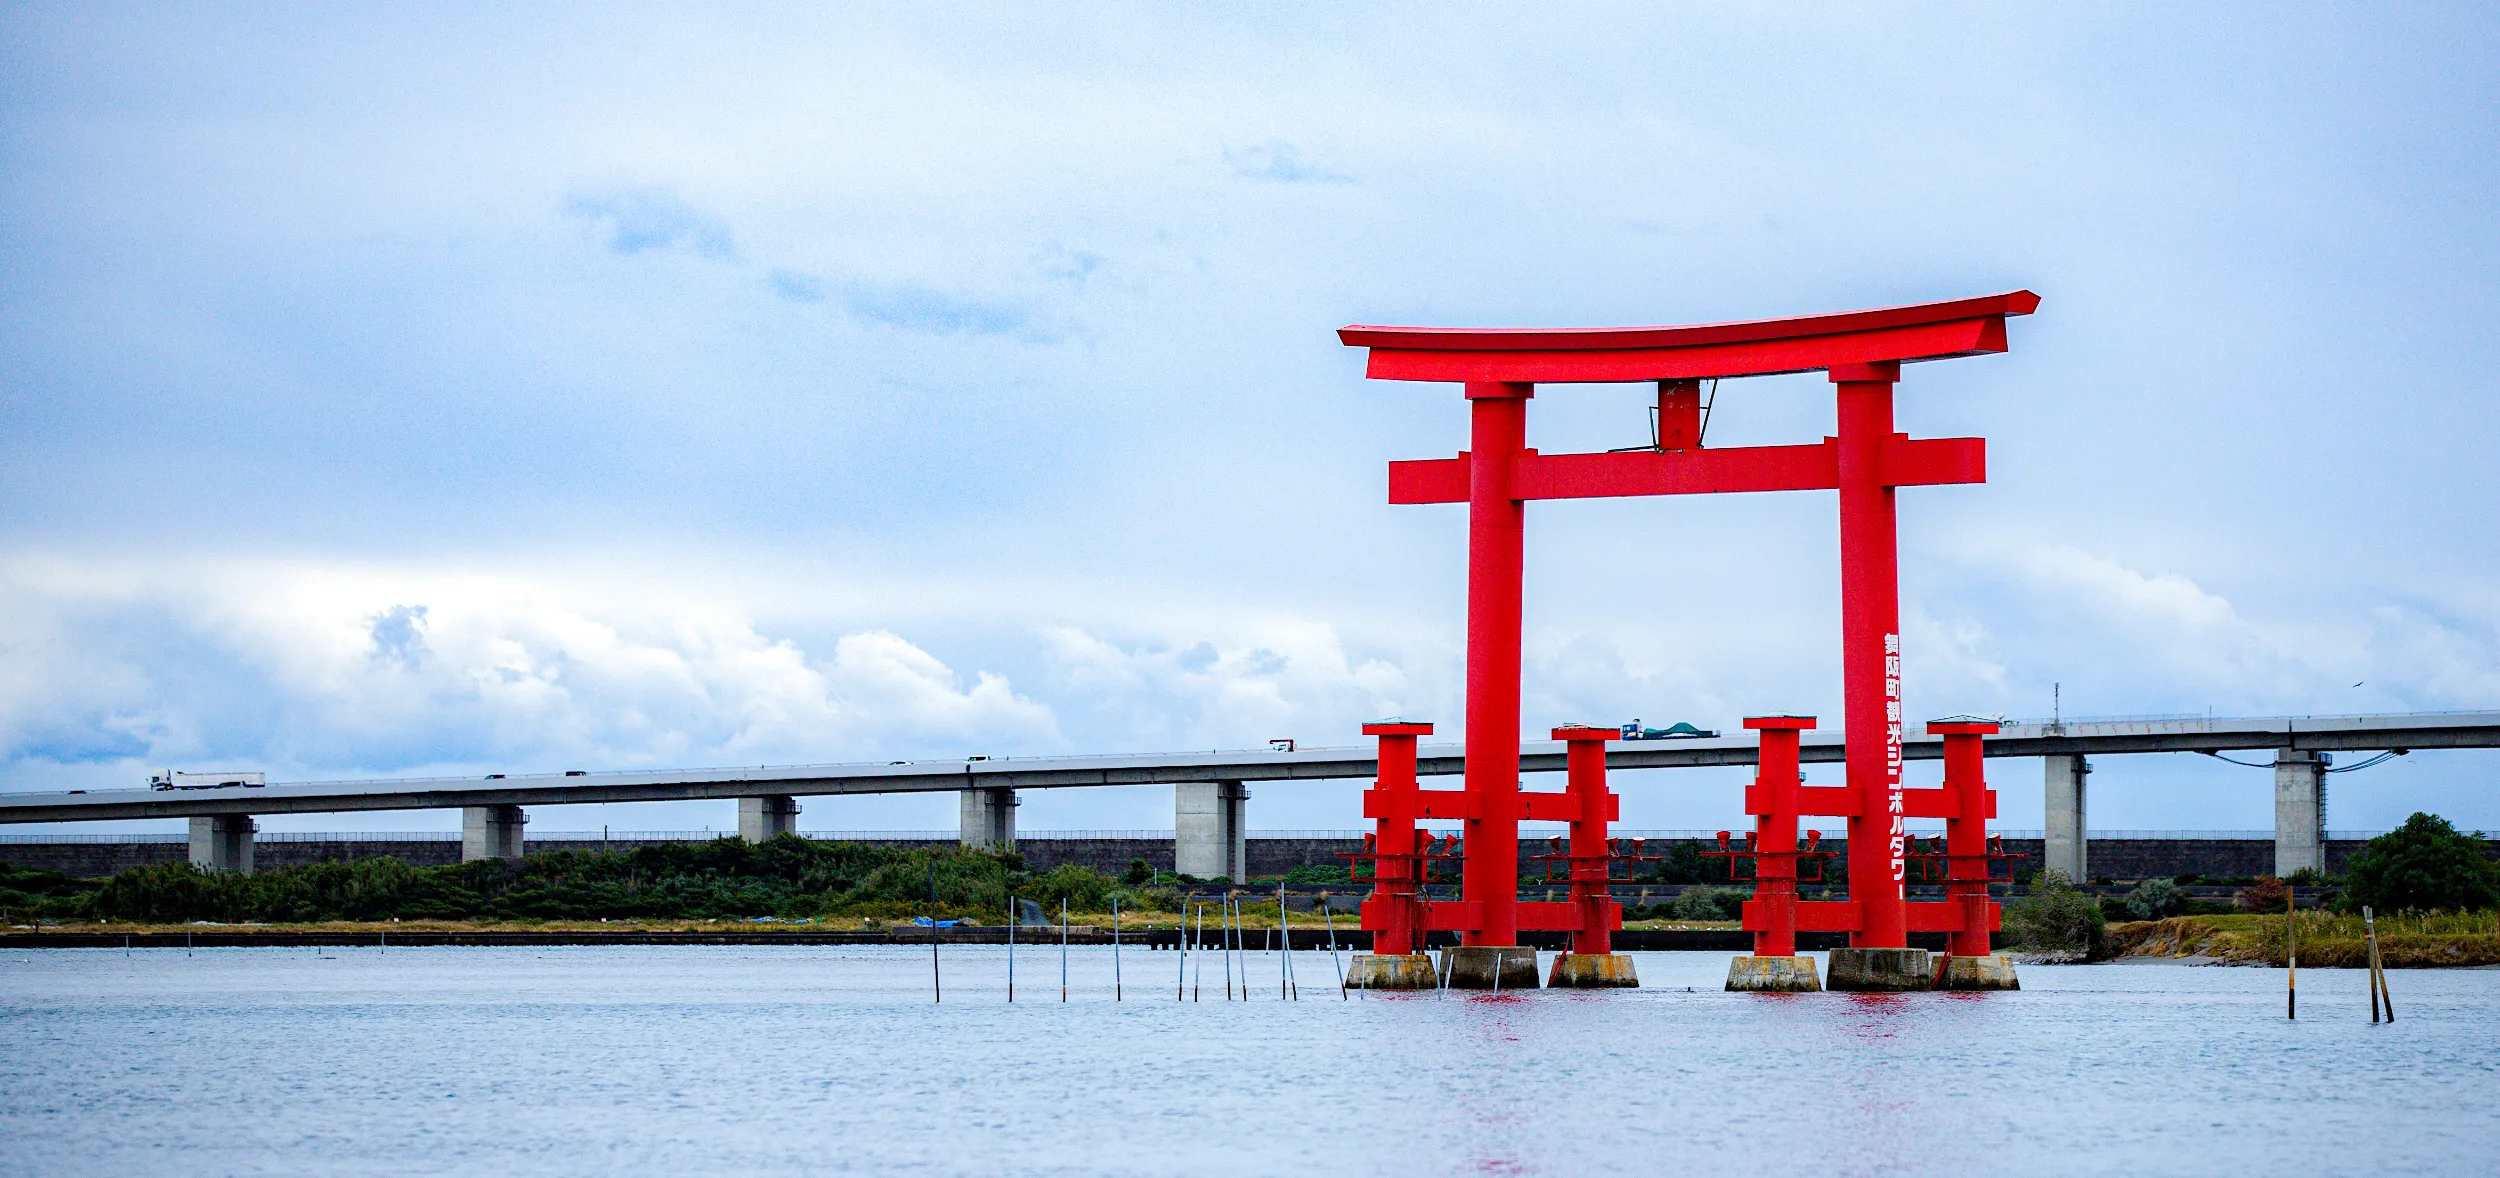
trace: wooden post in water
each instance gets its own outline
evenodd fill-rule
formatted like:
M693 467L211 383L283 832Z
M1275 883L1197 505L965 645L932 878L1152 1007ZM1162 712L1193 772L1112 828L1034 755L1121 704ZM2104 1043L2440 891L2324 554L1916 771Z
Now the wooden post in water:
M1020 922L1019 899L1011 894L1009 898L1008 911L1007 947L1007 1002L1012 1003L1014 999L1014 978L1013 973L1015 938L1017 926Z
M2287 921L2286 925L2287 947L2287 1019L2296 1020L2296 971L2297 965L2296 942L2296 912L2295 889L2287 883Z
M1063 1003L1068 1001L1069 994L1068 977L1068 968L1069 920L1067 900L1063 894L1062 909L1062 993Z
M930 945L932 957L933 1002L942 1004L942 980L939 967L939 947L937 907L936 864L934 856L930 863L928 876L930 903Z
M1196 911L1196 927L1194 937L1199 943L1200 959L1197 968L1198 972L1192 975L1190 990L1192 1002L1201 1000L1200 982L1202 978L1204 949L1203 940L1203 925L1204 905L1195 903L1193 896L1192 906Z
M1122 1001L1122 981L1120 957L1120 936L1121 932L1119 902L1115 894L1112 898L1112 912L1114 919L1115 1002Z

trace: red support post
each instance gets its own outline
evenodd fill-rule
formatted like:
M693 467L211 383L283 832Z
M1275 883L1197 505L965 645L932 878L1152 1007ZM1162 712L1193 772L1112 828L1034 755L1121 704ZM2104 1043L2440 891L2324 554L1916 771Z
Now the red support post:
M1409 954L1421 951L1425 919L1419 893L1424 877L1424 860L1416 822L1424 810L1417 772L1417 737L1433 733L1432 724L1388 721L1363 725L1363 734L1378 738L1378 771L1372 788L1366 792L1365 812L1376 820L1374 869L1375 886L1362 911L1362 926L1374 930L1374 953Z
M1893 438L1893 390L1900 366L1894 362L1835 364L1827 373L1837 388L1843 632L1844 732L1847 784L1857 800L1857 813L1847 816L1850 899L1860 907L1861 925L1851 936L1852 947L1906 948L1904 801L1900 785L1902 724L1895 490L1884 481L1883 455Z
M1926 730L1944 737L1944 789L1951 811L1946 817L1947 901L1961 907L1959 928L1950 934L1948 952L1953 956L1987 956L1990 952L1990 933L2001 921L1988 894L1989 860L1986 827L1995 810L1995 794L1985 782L1983 738L2000 730L1995 722L1961 720L1929 723Z
M1801 803L1800 732L1817 727L1815 717L1776 716L1746 718L1743 726L1761 732L1757 778L1746 794L1746 811L1756 816L1754 841L1756 880L1755 897L1744 905L1743 927L1754 934L1754 955L1784 957L1796 955L1797 854Z
M1467 383L1466 394L1470 400L1468 617L1464 788L1469 812L1464 821L1463 896L1479 914L1476 927L1462 932L1463 945L1515 946L1518 878L1519 772L1523 549L1523 505L1513 489L1513 466L1524 449L1525 408L1534 386L1520 383Z
M1610 897L1611 851L1608 828L1617 811L1617 799L1607 785L1605 742L1620 738L1620 730L1574 726L1553 729L1552 738L1566 742L1567 795L1572 799L1568 854L1572 903L1579 916L1579 927L1572 933L1571 954L1604 955L1611 953L1611 931L1621 923L1620 906Z

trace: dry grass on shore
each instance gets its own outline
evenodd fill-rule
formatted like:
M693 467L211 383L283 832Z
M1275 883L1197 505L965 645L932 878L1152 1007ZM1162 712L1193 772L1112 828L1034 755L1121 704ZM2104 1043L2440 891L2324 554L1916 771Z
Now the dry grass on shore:
M2286 920L2280 915L2187 916L2112 925L2108 930L2109 952L2114 957L2162 957L2205 956L2223 960L2283 965L2286 958ZM2500 912L2381 916L2377 923L2382 963L2389 968L2459 967L2500 964ZM2367 946L2361 917L2305 910L2297 916L2297 945L2300 965L2325 968L2360 968L2367 963Z

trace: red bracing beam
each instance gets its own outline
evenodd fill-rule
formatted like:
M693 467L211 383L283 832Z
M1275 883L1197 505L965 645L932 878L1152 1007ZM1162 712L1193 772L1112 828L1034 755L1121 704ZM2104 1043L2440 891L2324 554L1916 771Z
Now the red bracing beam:
M1523 500L1835 489L1839 486L1839 441L1829 437L1821 444L1809 445L1552 455L1526 450L1512 462L1514 492ZM1876 479L1884 486L1973 484L1985 482L1985 441L1977 438L1913 439L1897 434L1882 444ZM1391 461L1388 499L1393 505L1468 502L1470 455L1463 453L1456 458Z

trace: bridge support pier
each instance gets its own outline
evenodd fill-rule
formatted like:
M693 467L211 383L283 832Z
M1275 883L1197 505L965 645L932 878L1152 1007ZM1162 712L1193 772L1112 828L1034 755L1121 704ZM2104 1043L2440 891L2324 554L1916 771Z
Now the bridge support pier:
M794 798L783 795L739 798L738 828L741 839L750 843L762 843L784 834L796 834L800 808Z
M2052 755L2044 758L2044 868L2064 873L2075 884L2087 883L2087 778L2093 770L2088 760L2079 755Z
M2314 750L2278 750L2274 767L2275 833L2275 874L2285 879L2304 868L2324 873L2323 833L2326 804L2323 776L2330 758Z
M248 874L253 873L255 821L248 815L215 815L189 818L189 863L204 870L233 871Z
M462 862L486 859L518 859L524 855L524 829L527 819L521 806L514 805L464 806L462 828Z
M1015 809L1020 804L1013 789L1008 787L979 787L960 791L959 829L961 845L967 849L984 849L1004 853L1014 852L1016 843Z
M1175 872L1204 879L1222 877L1239 884L1247 880L1245 806L1249 793L1241 781L1180 783L1175 786Z

